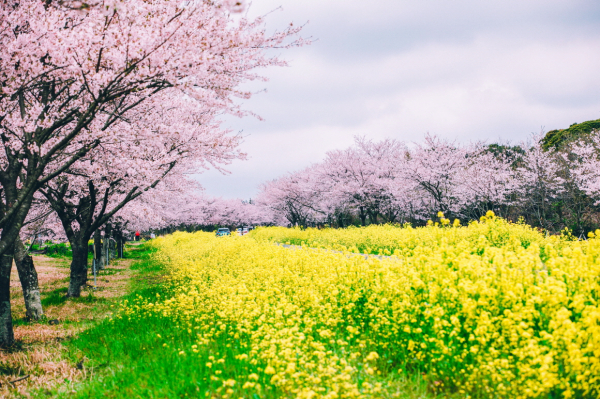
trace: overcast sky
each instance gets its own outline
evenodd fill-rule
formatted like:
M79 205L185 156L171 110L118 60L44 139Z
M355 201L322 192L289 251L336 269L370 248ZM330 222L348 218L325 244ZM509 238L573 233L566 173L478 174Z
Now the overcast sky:
M567 127L573 123L600 118L600 1L568 0L486 1L436 0L253 0L249 16L261 15L282 6L266 18L268 29L284 29L291 21L296 25L308 22L301 36L316 39L312 46L280 51L290 67L263 70L269 82L251 85L253 90L267 89L246 102L244 106L262 116L265 120L227 118L225 125L246 136L242 148L250 159L229 165L230 176L210 171L197 176L209 195L247 199L256 196L260 183L320 161L328 150L349 147L356 135L377 139L391 137L410 142L421 141L426 133L461 141L514 142L526 140L530 133Z

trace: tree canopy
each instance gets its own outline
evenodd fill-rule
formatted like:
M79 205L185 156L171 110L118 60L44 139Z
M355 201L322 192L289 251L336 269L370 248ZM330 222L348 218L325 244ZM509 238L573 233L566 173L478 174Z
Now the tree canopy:
M544 150L557 149L564 144L588 135L593 131L600 129L600 119L581 122L583 123L575 123L569 126L569 128L563 129L559 129L548 131L541 141L542 146Z

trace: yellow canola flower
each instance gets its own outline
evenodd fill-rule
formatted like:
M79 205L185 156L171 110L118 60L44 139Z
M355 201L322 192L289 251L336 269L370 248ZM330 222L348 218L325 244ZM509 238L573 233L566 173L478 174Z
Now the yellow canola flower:
M482 397L517 398L557 397L600 397L600 309L597 296L600 291L600 240L575 241L546 236L525 225L509 223L493 215L486 215L481 222L459 225L422 227L375 226L335 230L259 228L247 236L221 240L208 233L178 233L154 240L155 260L166 266L175 289L172 297L157 300L153 306L139 305L137 312L149 312L176 320L183 330L193 329L198 345L208 347L218 339L248 339L247 351L229 354L225 363L251 365L259 371L234 375L240 383L229 388L257 389L259 379L294 397L391 397L390 384L380 382L390 377L387 364L425 371L432 390L456 392ZM354 252L383 254L385 249L392 255L379 258L358 256ZM301 247L288 249L274 244L287 241Z

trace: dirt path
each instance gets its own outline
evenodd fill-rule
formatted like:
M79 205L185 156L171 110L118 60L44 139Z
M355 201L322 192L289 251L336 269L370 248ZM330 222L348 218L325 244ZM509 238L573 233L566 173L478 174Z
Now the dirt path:
M85 378L83 367L67 362L62 341L77 334L90 326L95 320L104 318L111 310L114 299L127 293L130 280L134 273L130 268L133 259L118 260L98 274L96 290L93 286L93 276L80 298L68 300L65 296L68 286L70 260L62 258L53 258L45 256L33 256L38 276L46 320L39 322L26 322L25 317L25 308L17 272L14 264L11 279L11 297L16 345L11 351L0 350L0 397L5 398L29 396L26 391L37 388L50 388L67 380L71 381ZM17 382L9 383L26 376L29 377Z

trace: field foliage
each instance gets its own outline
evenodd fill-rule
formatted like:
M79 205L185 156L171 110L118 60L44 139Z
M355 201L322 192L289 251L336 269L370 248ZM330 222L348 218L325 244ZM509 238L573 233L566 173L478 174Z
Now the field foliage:
M418 247L421 251L424 247L437 248L444 246L458 247L460 251L482 252L485 247L503 248L512 251L528 248L532 244L536 244L540 249L542 258L544 257L546 244L556 247L560 247L573 238L566 232L561 236L546 236L537 229L522 223L509 223L503 219L494 217L491 212L488 217L484 217L478 222L472 222L466 227L461 227L458 221L452 223L441 214L440 222L431 222L424 228L413 228L409 225L401 227L396 225L370 225L366 227L351 227L343 229L291 228L279 227L257 228L250 233L255 240L293 245L379 255L396 255L402 257L411 256Z
M431 226L417 229L381 226L360 229L307 231L266 228L257 230L251 237L218 237L205 233L178 233L151 241L156 251L152 259L165 267L169 289L161 295L139 296L124 304L109 324L141 327L146 319L165 330L149 327L145 344L160 348L162 359L178 359L173 370L195 370L180 392L229 397L406 397L406 375L422 375L429 392L467 397L547 398L570 397L592 398L600 396L600 314L598 303L600 264L600 240L574 241L567 237L547 237L526 226L508 223L492 215L468 226ZM294 242L323 248L284 248L271 241ZM358 252L394 254L390 257L366 257L338 250L345 248Z

